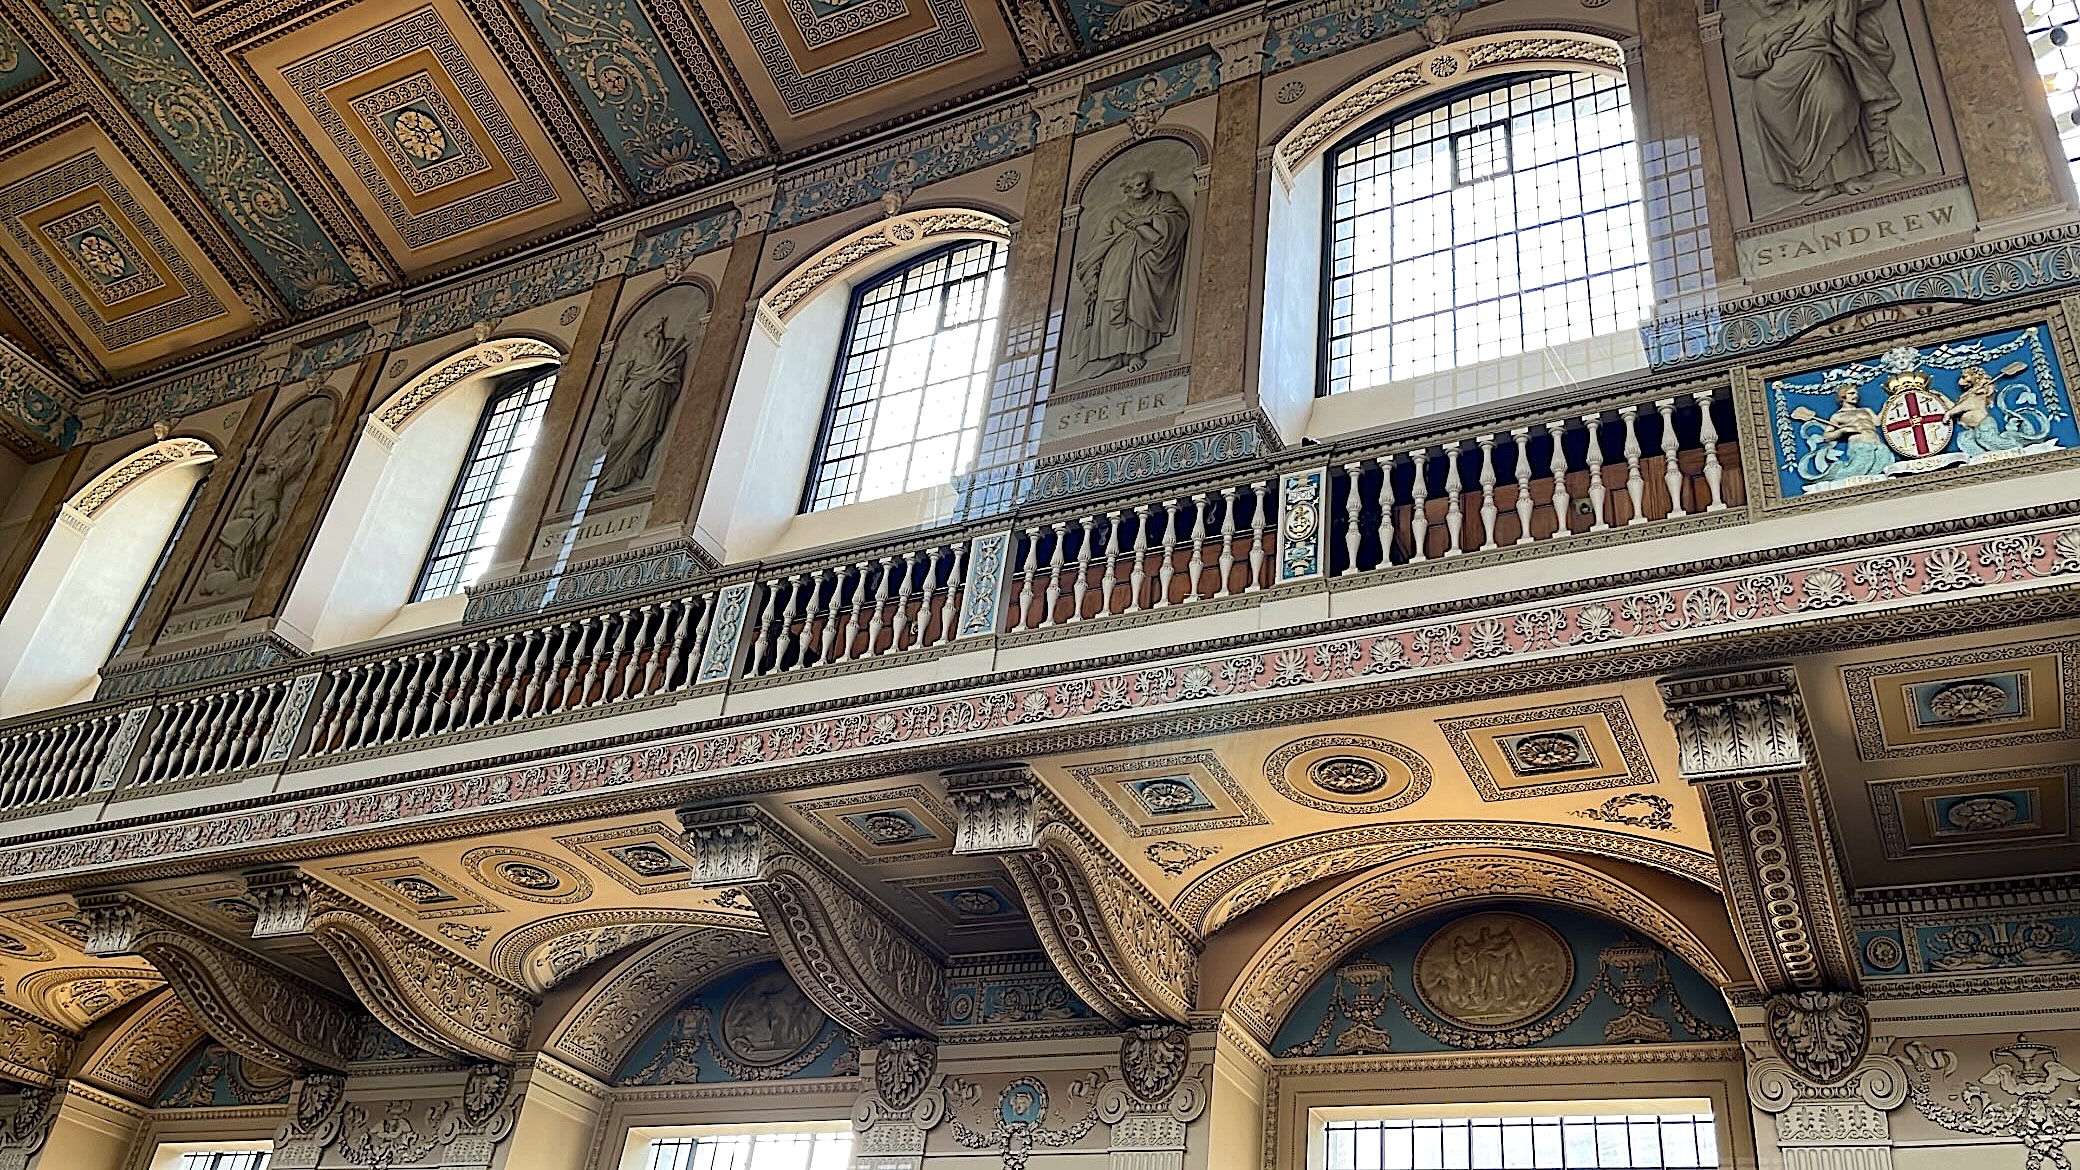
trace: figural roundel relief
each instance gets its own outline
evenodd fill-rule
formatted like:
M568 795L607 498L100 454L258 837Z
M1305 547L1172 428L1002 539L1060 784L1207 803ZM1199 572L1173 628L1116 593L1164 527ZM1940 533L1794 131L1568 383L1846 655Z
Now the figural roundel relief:
M590 882L575 869L556 859L529 850L500 846L490 846L472 850L464 855L464 862L474 877L490 889L527 900L548 903L567 903L581 900L591 893Z
M719 1029L722 1045L739 1060L757 1066L774 1065L793 1057L814 1041L826 1017L812 1005L782 968L775 968L747 982L732 996L722 1011Z
M1514 1027L1541 1018L1559 1006L1574 985L1574 963L1571 948L1553 927L1522 914L1483 911L1457 919L1436 930L1417 952L1413 972L1415 988L1423 1002L1440 1017L1467 1029L1492 1030Z
M1402 808L1426 794L1432 777L1429 764L1413 751L1393 741L1358 735L1321 735L1302 738L1280 748L1266 760L1266 779L1286 798L1313 808L1336 813L1373 813Z

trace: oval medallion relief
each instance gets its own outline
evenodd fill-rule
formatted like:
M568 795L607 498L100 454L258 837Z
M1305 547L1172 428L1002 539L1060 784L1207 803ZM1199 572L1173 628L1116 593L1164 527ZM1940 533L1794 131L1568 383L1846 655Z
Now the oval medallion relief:
M534 851L509 846L490 846L472 850L464 855L465 864L476 879L495 891L532 901L550 903L567 903L581 900L591 893L591 883L574 868L556 859Z
M1431 768L1419 755L1401 744L1373 737L1354 735L1317 735L1297 740L1278 749L1265 762L1266 779L1286 798L1313 808L1336 813L1373 813L1401 808L1425 795L1431 780Z
M1573 952L1559 933L1545 923L1521 914L1491 911L1476 913L1451 921L1431 935L1416 954L1413 971L1415 988L1424 1005L1446 1021L1472 1030L1499 1030L1525 1024L1543 1017L1560 1005L1574 984Z

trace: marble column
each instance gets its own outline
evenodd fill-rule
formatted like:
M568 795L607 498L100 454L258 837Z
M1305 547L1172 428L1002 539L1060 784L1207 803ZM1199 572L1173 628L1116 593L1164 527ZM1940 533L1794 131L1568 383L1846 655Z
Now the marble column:
M492 581L522 569L537 531L551 505L551 496L558 474L573 453L571 448L579 417L625 277L618 273L603 278L591 290L573 345L560 369L543 415L536 442L516 491L494 556L483 580Z
M292 584L339 476L363 430L364 422L380 374L389 357L387 349L365 357L338 406L330 431L316 452L314 465L293 508L280 525L266 563L256 581L243 619L247 621L274 615Z
M739 234L732 244L695 360L694 372L684 392L664 448L668 454L659 474L646 530L653 539L672 539L689 535L707 481L751 321L755 280L766 237L767 211L763 208L745 212Z
M1669 247L1672 258L1655 263L1655 300L1665 302L1699 287L1741 279L1732 235L1733 219L1715 113L1708 54L1721 51L1716 23L1701 34L1695 0L1644 0L1639 6L1639 52L1627 55L1639 131L1642 177L1649 192L1646 213L1650 238ZM1694 259L1696 271L1683 271L1679 260Z
M27 571L55 523L60 509L72 493L89 450L88 444L78 444L59 457L34 512L23 527L19 540L0 562L0 614L11 603Z
M1259 26L1220 46L1222 84L1217 93L1216 120L1193 337L1192 369L1187 403L1192 405L1242 395L1248 386L1249 352L1254 331L1244 325L1255 320L1251 312L1255 257L1258 253L1259 130L1262 88L1261 66L1264 28Z
M2012 10L2003 12L1983 0L1923 0L1941 71L1941 83L1951 109L1977 213L1982 224L2065 206L2069 184L2052 169L2065 165L2054 137L2044 138L2050 127L2034 69L2025 56L2017 52ZM2008 0L1999 0L2000 6L2012 8Z
M166 566L140 610L133 638L124 658L146 655L193 569L203 557L218 514L230 503L229 494L263 427L279 387L264 384L245 401L236 431L210 468L188 522L167 558Z

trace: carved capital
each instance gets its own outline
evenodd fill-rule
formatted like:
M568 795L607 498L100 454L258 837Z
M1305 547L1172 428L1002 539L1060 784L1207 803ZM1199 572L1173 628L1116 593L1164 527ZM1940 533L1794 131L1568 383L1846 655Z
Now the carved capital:
M271 1170L314 1170L319 1164L324 1150L339 1134L346 1104L344 1075L318 1072L299 1079L294 1086L289 1116L276 1134L270 1165Z
M1834 859L1834 844L1808 774L1795 675L1787 666L1663 680L1659 685L1678 740L1683 776L1697 786L1722 871L1724 890L1757 984L1766 992L1856 988L1858 971L1846 933L1845 893Z
M0 1170L23 1170L38 1153L46 1142L57 1119L65 1089L62 1085L51 1087L33 1087L25 1089L18 1095L19 1108L0 1130Z
M1166 1103L1184 1076L1189 1055L1189 1037L1184 1027L1173 1024L1141 1024L1129 1028L1122 1038L1120 1055L1122 1079L1134 1096L1148 1104Z
M1184 1021L1194 999L1199 949L1198 939L1066 810L1040 792L1030 775L1021 769L946 773L945 778L957 820L955 852L997 855L1015 883L1045 950L1072 990L1100 1016L1116 1024L1138 1021Z
M681 810L679 815L694 856L694 883L705 886L739 886L752 902L795 982L824 1012L857 1037L870 1041L895 1036L937 1036L944 993L942 962L890 914L851 885L801 841L753 805L734 805L717 808Z
M76 902L102 955L134 953L146 959L162 974L193 1018L216 1040L242 1055L279 1068L345 1070L363 1017L356 1009L325 988L122 892L82 895Z
M1888 1166L1892 1142L1888 1114L1906 1100L1911 1090L1909 1073L1899 1061L1888 1055L1875 1053L1864 1057L1830 1085L1814 1082L1780 1058L1771 1056L1750 1062L1746 1085L1751 1104L1759 1111L1773 1115L1778 1146L1784 1151L1786 1167Z
M30 1086L48 1086L65 1074L74 1053L77 1037L68 1031L30 1016L4 1004L0 1004L0 1076Z
M1770 1040L1779 1058L1803 1079L1819 1086L1838 1084L1863 1060L1869 1048L1871 1024L1865 999L1852 993L1809 990L1775 994L1766 1002L1765 1021Z
M1777 666L1717 675L1666 679L1659 682L1668 718L1675 728L1683 777L1694 785L1802 770L1805 763L1796 678L1790 667Z
M284 935L299 925L336 961L363 1004L385 1027L423 1050L459 1058L511 1063L524 1046L532 1023L535 1002L529 994L344 893L288 869L248 875L248 890L263 909L254 929L257 936L263 923Z

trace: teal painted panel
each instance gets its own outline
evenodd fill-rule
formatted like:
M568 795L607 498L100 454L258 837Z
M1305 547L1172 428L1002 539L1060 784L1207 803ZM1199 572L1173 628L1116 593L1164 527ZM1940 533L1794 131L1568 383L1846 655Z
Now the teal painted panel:
M114 90L161 142L202 195L237 236L292 307L312 310L344 300L361 291L350 266L245 126L221 102L192 59L176 43L156 15L139 0L45 0L57 22L111 83Z
M28 47L10 25L0 19L0 100L11 96L49 78L49 72L42 62Z

